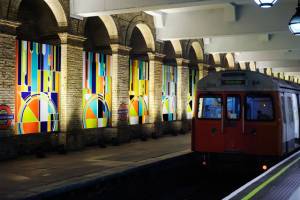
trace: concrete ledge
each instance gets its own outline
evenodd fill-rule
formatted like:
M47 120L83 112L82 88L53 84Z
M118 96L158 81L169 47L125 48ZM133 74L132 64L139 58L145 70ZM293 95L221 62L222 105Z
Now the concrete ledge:
M113 187L113 185L134 174L147 174L149 171L158 170L162 168L170 167L176 165L180 165L186 162L191 162L193 154L188 150L169 154L160 157L148 159L129 166L115 168L106 170L100 173L89 174L81 177L76 177L72 179L62 182L36 188L30 193L22 193L22 199L65 199L71 197L75 197L85 191L90 190L97 190L102 187ZM14 198L18 198L18 196L14 196Z

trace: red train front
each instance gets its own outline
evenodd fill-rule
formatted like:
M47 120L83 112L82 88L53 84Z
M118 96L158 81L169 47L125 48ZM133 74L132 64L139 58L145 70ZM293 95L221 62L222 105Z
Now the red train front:
M232 153L260 156L279 156L292 151L298 147L299 135L299 86L295 84L270 77L256 72L244 71L227 71L223 72L214 72L198 82L195 104L195 111L193 121L192 144L192 150L204 154L215 153L219 154Z

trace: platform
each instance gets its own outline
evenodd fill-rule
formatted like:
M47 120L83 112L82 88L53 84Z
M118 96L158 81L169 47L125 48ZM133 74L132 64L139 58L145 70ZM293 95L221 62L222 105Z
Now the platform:
M246 200L250 199L253 200L283 200L281 199L290 200L296 200L300 199L300 150L271 168L267 171L259 176L238 189L222 200L228 200L230 199L235 200L239 199Z
M2 162L0 166L0 200L11 199L15 199L37 197L43 195L51 194L51 192L57 193L70 188L99 179L116 174L125 172L132 169L183 155L190 153L190 134L176 136L170 136L161 138L157 140L152 139L145 142L138 141L118 146L111 146L104 149L94 147L80 152L72 152L66 155L49 154L45 159L38 159L34 157L21 158L17 160Z

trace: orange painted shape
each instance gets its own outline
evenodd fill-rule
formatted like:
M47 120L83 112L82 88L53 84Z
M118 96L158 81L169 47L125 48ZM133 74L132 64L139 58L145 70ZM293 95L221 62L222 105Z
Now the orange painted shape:
M23 127L24 134L35 133L41 132L39 130L39 122L30 122L28 123L22 123Z
M97 118L93 112L91 108L88 108L86 114L86 119L96 119Z

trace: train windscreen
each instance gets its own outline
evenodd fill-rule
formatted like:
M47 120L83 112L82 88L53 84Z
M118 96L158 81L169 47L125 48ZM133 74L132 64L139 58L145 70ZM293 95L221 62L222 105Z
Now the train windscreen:
M272 121L274 118L274 110L273 106L272 97L266 96L247 96L246 101L246 120L253 121Z
M216 97L200 97L199 99L198 114L198 118L201 119L221 119L222 113L222 98L220 97L214 96Z
M241 108L240 101L240 97L236 96L228 96L227 99L227 119L232 120L238 120L240 117Z

